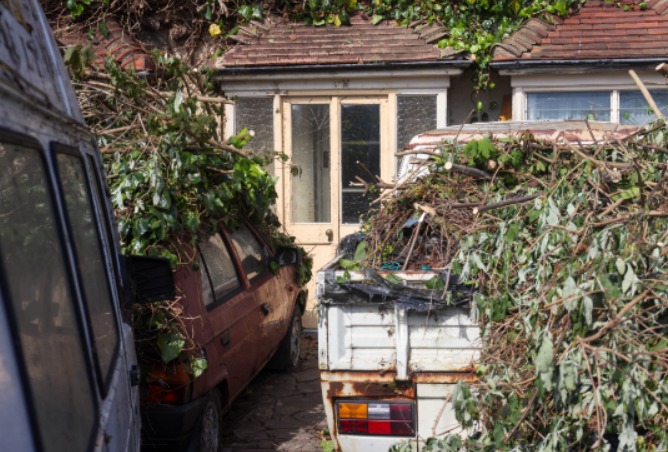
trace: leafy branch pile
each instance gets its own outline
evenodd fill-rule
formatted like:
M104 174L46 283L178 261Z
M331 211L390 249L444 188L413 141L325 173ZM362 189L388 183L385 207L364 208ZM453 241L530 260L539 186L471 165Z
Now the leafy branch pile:
M278 220L271 209L276 199L275 180L263 168L274 156L258 156L245 146L252 138L247 131L223 140L220 127L225 99L215 96L207 73L192 71L177 58L154 54L158 68L153 76L145 77L121 69L109 59L102 70L88 65L92 57L84 46L68 48L65 58L71 70L85 119L97 136L108 176L108 182L124 254L144 254L166 257L175 265L197 265L193 246L197 239L212 234L219 223L233 227L246 220L251 221L278 246L293 246L294 239L280 233ZM181 358L192 377L197 377L207 366L183 325L179 300L135 307L134 324L140 358L143 365L150 366L157 361L167 363ZM310 259L305 257L298 271L303 284L310 278Z
M368 241L380 247L366 262L375 265L390 259L393 229L387 224L402 225L407 217L420 218L426 211L423 242L446 243L437 259L426 251L414 254L414 267L423 259L458 275L460 279L476 287L473 309L481 322L482 348L478 364L479 384L460 384L452 398L460 424L478 433L466 439L454 434L428 443L433 450L641 450L656 451L668 449L668 176L668 127L662 121L622 141L614 139L589 145L544 143L525 135L502 141L488 138L465 145L444 144L440 154L432 157L430 175L404 185L402 195L385 201L367 224ZM404 237L400 248L404 250L411 237Z

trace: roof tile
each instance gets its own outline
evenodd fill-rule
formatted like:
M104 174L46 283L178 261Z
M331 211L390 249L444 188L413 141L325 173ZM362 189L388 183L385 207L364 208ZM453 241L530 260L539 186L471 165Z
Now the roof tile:
M316 27L275 18L269 19L262 24L251 24L245 27L244 34L239 43L216 62L215 67L253 67L273 65L301 65L350 64L388 62L418 62L465 58L462 52L451 49L439 49L436 43L447 35L447 29L435 23L416 22L407 27L386 21L374 26L368 18L358 15L351 18L351 25L338 27L331 25Z
M640 55L647 57L668 57L667 46L661 43L668 41L668 0L650 0L648 8L642 9L630 0L622 1L627 6L632 6L632 10L626 11L602 0L589 0L576 12L564 19L559 19L553 24L534 18L530 19L524 26L494 47L493 54L494 61L514 59L548 59L552 60L597 59L613 59L636 58Z

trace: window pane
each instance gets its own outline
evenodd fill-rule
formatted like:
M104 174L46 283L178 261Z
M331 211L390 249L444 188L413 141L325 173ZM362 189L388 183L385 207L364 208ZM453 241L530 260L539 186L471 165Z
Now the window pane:
M645 100L642 94L637 91L620 91L620 123L624 124L641 125L656 120L656 116ZM668 114L668 91L663 90L661 91L651 91L650 94L659 108L664 114Z
M292 191L291 195L292 215L292 221L296 223L326 223L331 221L330 204L330 134L329 105L300 105L294 104L291 109L292 115L292 164L296 169L296 174L292 174Z
M586 119L600 121L610 121L610 92L561 92L557 93L531 93L527 94L527 118L530 120L581 120Z
M82 281L86 303L90 318L101 374L105 380L106 387L119 339L106 268L103 258L98 226L95 221L89 192L82 160L72 155L59 154L57 158L59 171L71 228L75 243L79 274Z
M205 241L200 242L198 245L204 265L204 267L200 273L203 292L203 300L206 307L217 301L221 301L227 295L235 291L240 285L233 262L225 245L220 235L216 233ZM213 294L210 286L213 285Z
M247 228L242 228L237 230L231 231L230 236L241 261L243 267L249 280L253 279L268 269L268 259L266 251Z
M61 246L43 163L37 151L21 146L0 143L0 247L1 252L0 269L4 272L18 333L38 425L45 451L86 450L90 442L96 416L94 399L75 308L76 303L68 281L64 253Z
M380 175L380 106L376 104L370 105L343 105L341 116L341 133L342 153L341 157L342 223L359 223L359 215L367 211L371 199L363 196L363 190L351 187L351 183L357 182L356 175L367 181L371 178L360 167L357 162L362 163L373 175Z
M426 131L435 129L437 125L437 100L435 95L430 96L398 96L397 101L397 149L400 150L406 147L413 136Z
M241 97L236 100L235 105L236 120L235 129L235 133L239 133L244 128L254 131L254 135L248 146L258 155L262 156L273 153L274 149L273 104L273 97L251 98L245 98ZM267 171L273 175L273 165L269 165Z

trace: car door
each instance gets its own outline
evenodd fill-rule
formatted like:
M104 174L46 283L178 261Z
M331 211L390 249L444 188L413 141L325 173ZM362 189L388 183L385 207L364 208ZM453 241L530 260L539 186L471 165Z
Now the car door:
M282 272L272 273L269 266L270 252L269 247L259 239L249 228L245 226L228 232L235 251L239 258L244 273L250 284L250 290L253 294L259 309L259 343L256 360L258 369L265 364L277 347L286 332L292 313L292 300L289 295L294 295L287 292L285 287L280 284Z
M199 241L198 245L202 266L200 272L202 287L202 300L206 309L206 316L214 336L206 348L209 352L209 375L220 375L227 374L230 395L233 399L247 384L255 373L260 316L254 295L248 288L248 283L241 275L239 264L227 245L223 234L218 232L204 240Z

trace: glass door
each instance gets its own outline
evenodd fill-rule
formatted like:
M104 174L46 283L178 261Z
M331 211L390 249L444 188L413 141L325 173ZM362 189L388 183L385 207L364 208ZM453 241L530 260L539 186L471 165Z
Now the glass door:
M311 99L286 101L284 107L286 128L285 135L287 153L290 157L290 172L284 175L289 181L285 194L287 198L285 223L291 233L303 244L330 244L339 239L336 226L338 222L337 210L332 208L337 200L333 195L332 180L336 180L338 171L333 162L332 150L332 123L330 115L331 103L328 99Z

